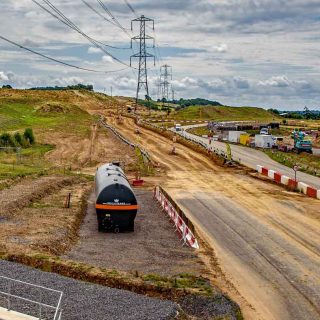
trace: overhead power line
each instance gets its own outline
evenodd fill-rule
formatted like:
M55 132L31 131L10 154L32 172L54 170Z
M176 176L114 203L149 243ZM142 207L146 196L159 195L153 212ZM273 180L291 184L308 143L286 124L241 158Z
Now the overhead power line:
M138 17L138 14L137 13L129 2L130 1L125 0L124 1L129 8L136 17Z
M117 26L115 22L107 18L103 15L90 4L86 1L85 0L81 0L85 5L98 15L103 19L108 22L116 26Z
M106 49L101 46L101 45L108 46L101 42L94 39L90 37L86 34L76 25L68 18L58 9L48 0L41 0L45 3L52 9L55 13L54 13L44 6L37 1L36 0L32 0L32 1L44 10L57 19L72 29L80 34L84 37L96 47L112 58L119 63L120 63L130 68L129 64L126 63L117 58L106 50Z
M73 65L48 56L33 50L15 42L6 38L2 36L0 36L0 40L1 39L15 46L25 50L34 54L40 56L44 58L63 65L73 68L85 71L98 73L102 73L106 74L118 72L128 69L128 67L117 70L104 71L85 68Z
M105 12L110 16L110 17L122 31L124 31L131 39L131 35L128 32L126 28L124 28L118 20L112 13L108 8L101 0L97 0L97 1Z

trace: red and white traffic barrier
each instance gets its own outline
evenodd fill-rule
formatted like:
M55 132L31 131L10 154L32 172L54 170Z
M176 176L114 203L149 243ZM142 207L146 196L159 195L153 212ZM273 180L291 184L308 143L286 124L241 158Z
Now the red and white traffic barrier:
M174 223L177 231L178 231L181 236L184 243L195 249L199 249L199 246L198 241L177 211L170 201L169 201L161 191L160 187L158 186L157 186L154 191L154 196L155 198L160 204L163 209Z
M296 181L293 179L280 173L262 166L258 165L257 166L257 171L263 175L264 175L270 178L276 182L283 185L289 186L293 188L295 188L300 192L308 196L313 198L320 199L320 190L318 190L310 186L305 183Z

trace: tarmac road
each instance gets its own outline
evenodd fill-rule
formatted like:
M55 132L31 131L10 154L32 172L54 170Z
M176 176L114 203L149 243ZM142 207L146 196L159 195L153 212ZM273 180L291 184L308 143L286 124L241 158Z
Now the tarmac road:
M261 151L254 149L238 145L230 145L232 151L233 159L250 168L256 170L257 165L261 165L273 170L277 171L290 177L294 179L294 173L293 169L287 167L269 158L266 154ZM301 172L297 172L297 180L305 183L318 189L320 189L320 178ZM205 143L209 146L208 138L199 137L186 131L188 129L196 127L205 126L204 125L197 125L191 125L183 127L184 131L176 132L181 135L192 139L196 139ZM211 146L212 147L220 150L226 152L226 143L217 141L212 141Z
M199 233L205 238L214 251L225 278L231 282L236 291L226 285L218 278L214 280L240 304L246 319L263 320L320 320L320 223L319 200L308 198L294 193L290 193L278 186L266 183L248 176L216 166L204 156L197 153L177 143L177 155L169 155L173 142L149 130L141 129L142 135L134 135L132 119L125 119L124 125L117 125L113 119L108 119L120 132L133 141L140 142L153 158L167 168L167 176L163 186L193 220Z

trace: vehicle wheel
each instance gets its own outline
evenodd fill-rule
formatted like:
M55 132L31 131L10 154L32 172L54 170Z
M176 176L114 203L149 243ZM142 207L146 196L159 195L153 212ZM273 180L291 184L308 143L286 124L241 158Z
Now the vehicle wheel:
M101 223L98 223L98 231L100 232L104 231L104 228Z

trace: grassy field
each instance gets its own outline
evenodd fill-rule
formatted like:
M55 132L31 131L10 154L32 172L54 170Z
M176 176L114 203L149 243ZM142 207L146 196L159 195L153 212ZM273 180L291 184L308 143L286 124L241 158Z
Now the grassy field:
M278 162L288 167L293 168L294 165L297 165L301 168L298 170L320 177L320 158L316 156L310 154L304 153L299 154L291 153L285 153L280 151L272 150L266 150L265 152L269 157Z
M79 108L71 98L65 92L58 93L35 91L21 91L13 90L12 93L6 90L4 95L1 89L0 94L0 125L1 131L12 131L31 127L35 130L56 130L81 133L85 134L88 127L93 118L86 112Z
M267 122L275 120L279 120L279 118L264 109L260 108L250 107L235 107L223 106L219 107L213 106L190 106L174 113L174 117L177 119L196 120L209 120L220 121L231 120L250 120L265 121Z
M21 159L18 158L15 152L10 152L0 151L0 177L12 177L43 173L52 166L49 162L45 160L45 154L55 148L55 145L59 144L59 139L65 140L71 137L76 137L79 139L89 139L91 134L91 126L95 122L95 118L86 111L101 109L111 106L117 102L102 94L83 91L52 91L14 90L0 89L0 134L7 132L12 134L18 130L21 134L27 128L32 128L36 138L36 145L22 150Z

